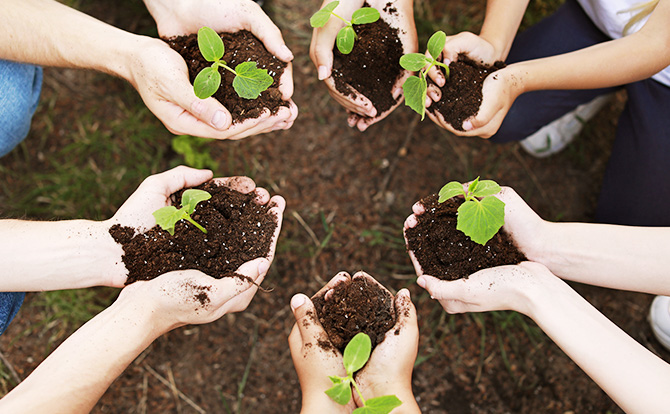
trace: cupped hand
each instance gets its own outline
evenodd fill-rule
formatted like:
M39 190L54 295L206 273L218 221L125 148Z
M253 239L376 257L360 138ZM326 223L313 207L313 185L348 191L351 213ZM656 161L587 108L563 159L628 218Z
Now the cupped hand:
M522 80L515 72L512 65L505 67L488 75L485 79L482 86L482 102L477 113L465 120L461 126L463 130L458 130L444 120L439 112L427 111L429 118L439 126L459 136L477 136L483 138L489 138L497 132L515 100L525 90ZM429 96L432 101L438 101L441 96L437 88L429 88Z
M136 228L139 232L143 232L155 226L156 222L152 213L160 208L171 205L170 195L182 189L197 186L211 179L213 174L208 170L199 170L183 166L179 166L165 172L153 175L145 179L138 188L118 210L114 216L105 223L110 227L115 224ZM245 194L253 192L256 194L255 201L260 204L269 206L268 213L274 215L277 219L277 227L274 234L267 260L272 263L275 253L278 236L281 229L283 212L285 208L285 200L280 196L271 197L267 190L257 187L252 179L247 177L227 177L214 179L220 184ZM112 277L110 286L123 286L127 276L119 274Z
M152 325L159 335L175 328L189 324L202 324L214 321L228 313L244 311L249 304L268 271L271 261L265 258L258 258L241 265L235 272L245 277L226 277L216 279L196 270L175 271L164 274L152 280L136 282L125 287L121 292L119 299L133 302L152 319Z
M319 80L323 80L328 88L330 95L349 112L348 124L362 131L366 130L369 126L385 118L402 102L402 86L404 82L412 73L404 70L392 88L391 94L395 98L400 98L396 104L383 113L378 113L372 102L352 87L355 92L353 97L344 95L337 90L332 76L333 60L333 50L337 33L345 24L339 19L332 17L324 27L314 29L313 35L310 47L310 57L317 69ZM368 4L379 11L382 19L392 27L398 29L398 35L403 47L403 54L412 53L418 51L418 43L413 14L413 0L367 0ZM364 0L342 0L335 11L339 16L350 20L353 12L363 6ZM330 2L330 0L324 0L322 7ZM396 9L392 13L390 9Z
M169 131L177 135L189 135L219 139L239 139L280 129L290 128L298 113L297 105L289 99L293 92L292 72L290 62L280 80L279 88L289 103L289 107L281 107L273 116L266 109L260 117L249 119L233 124L230 111L214 98L198 99L189 80L187 65L183 58L162 40L146 38L138 42L136 48L130 48L127 80L136 88L146 105L166 127Z
M411 300L408 289L401 289L394 299L396 318L396 324L386 333L385 338L374 350L364 368L356 374L355 379L365 399L391 395L396 395L402 402L400 408L393 412L420 412L412 391L412 371L417 357L419 336L416 310ZM357 405L361 406L363 401L355 394Z
M564 283L543 265L535 262L523 262L517 265L500 266L481 270L471 275L466 279L451 281L440 280L432 276L422 275L417 279L417 283L427 291L433 299L437 300L448 313L482 312L487 311L512 310L531 316L533 297L540 297L540 292L552 289L554 285Z
M303 400L302 413L322 412L327 413L351 413L355 407L353 397L346 406L342 406L333 401L324 392L333 386L329 376L336 376L345 377L346 375L341 353L333 346L319 321L312 301L305 294L296 294L291 300L291 307L296 320L288 339L291 354L301 387ZM350 279L348 274L343 272L332 278L317 294L323 294L337 285Z
M542 252L547 250L546 246L549 242L552 224L544 220L534 212L515 190L509 187L501 187L501 191L495 196L505 203L505 223L503 228L510 236L519 250L531 261L542 261ZM418 217L425 212L425 208L419 201L412 206L412 214L404 221L403 232L407 246L406 229L415 227L418 223ZM407 250L418 277L425 274L412 250ZM468 187L470 183L464 183L464 190Z

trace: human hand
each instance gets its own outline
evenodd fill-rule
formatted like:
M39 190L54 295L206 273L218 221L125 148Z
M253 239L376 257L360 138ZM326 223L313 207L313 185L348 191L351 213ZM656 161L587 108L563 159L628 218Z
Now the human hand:
M482 138L489 138L497 132L509 110L517 97L525 91L522 78L515 74L512 64L488 75L482 84L482 102L477 113L464 121L462 126L463 130L458 130L444 120L439 112L427 111L429 118L439 126L459 136L478 136ZM430 86L428 94L431 102L441 99L439 89Z
M173 271L147 281L138 281L125 287L121 292L117 301L136 304L138 314L151 318L151 326L156 330L155 337L176 328L189 324L203 324L217 320L225 314L243 311L249 304L266 275L272 259L258 258L241 265L235 272L245 277L230 276L216 279L196 270Z
M288 340L291 353L295 368L299 378L302 394L302 413L320 412L331 413L351 413L356 406L353 397L346 406L339 405L324 392L333 386L329 376L335 375L344 377L346 374L341 353L334 347L320 323L312 301L305 294L296 294L291 300L291 308L296 319ZM349 275L343 272L331 279L316 295L323 294L343 282L349 280Z
M364 368L356 374L355 379L365 399L373 398L388 395L394 395L402 401L402 405L393 412L398 413L420 412L412 391L412 373L418 350L418 327L416 310L410 298L410 292L406 289L402 289L397 294L394 300L396 323L392 329L387 332L384 340L374 350ZM362 402L355 392L356 406L361 406Z
M533 262L523 262L517 265L509 265L483 269L471 275L466 279L460 279L452 281L441 280L432 276L422 275L417 280L417 284L428 291L432 298L437 300L448 313L452 314L457 313L505 310L513 310L532 317L533 305L534 298L539 297L553 289L559 284L565 284L559 278L551 273L544 265Z
M518 194L511 187L501 187L501 192L493 195L505 203L505 223L503 228L514 241L517 248L531 261L544 262L544 255L552 230L553 223L548 222L539 217ZM406 232L407 228L413 228L418 224L417 217L425 212L425 207L418 201L412 207L413 214L407 217L404 223L403 232L407 244ZM412 250L408 252L418 277L425 274ZM464 183L464 190L468 187L470 183Z
M340 19L331 18L324 27L314 29L313 35L310 47L310 56L317 69L319 80L323 80L328 88L330 95L349 112L348 123L350 127L356 127L362 131L366 130L369 126L385 118L402 102L402 98L398 99L397 103L383 113L378 113L372 102L358 91L355 92L355 97L347 96L337 90L332 76L333 60L333 49L337 33L344 24ZM392 27L398 29L398 35L403 47L403 54L412 53L418 51L418 43L413 14L413 0L394 0L390 1L374 0L369 0L368 4L379 11L382 19ZM336 10L337 14L346 19L351 19L353 12L363 6L364 0L342 0ZM407 78L411 76L411 72L403 70L402 75L397 80L392 88L391 93L395 99L402 96L402 85ZM392 4L396 11L392 13L388 4ZM330 2L330 0L325 0L322 6Z
M199 185L211 179L213 173L208 170L198 170L184 166L180 166L165 172L147 177L138 188L118 210L114 216L105 223L108 228L115 224L136 228L140 231L146 231L157 224L152 214L157 209L170 205L170 195L179 190ZM257 187L252 179L247 177L229 177L225 178L216 178L215 182L245 194L254 192L256 196L255 201L262 205L269 204L268 214L273 214L278 220L275 232L267 259L272 262L281 225L283 213L285 206L285 200L280 196L271 197L267 190ZM109 286L123 286L126 280L126 273L111 275Z

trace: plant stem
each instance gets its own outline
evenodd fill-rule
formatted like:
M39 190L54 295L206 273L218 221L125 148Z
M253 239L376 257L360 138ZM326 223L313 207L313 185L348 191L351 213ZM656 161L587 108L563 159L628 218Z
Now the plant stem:
M366 401L361 392L356 382L353 378L353 376L352 375L351 381L359 397L363 404L364 407L366 403Z
M332 15L340 19L346 23L346 25L351 26L352 26L352 23L349 21L340 16L333 12L331 12Z
M190 216L186 216L185 219L202 231L203 233L207 234L207 230L202 226L193 220Z
M237 75L236 71L225 64L225 62L219 60L219 61L214 62L215 65L221 67L222 67L228 70L234 74Z

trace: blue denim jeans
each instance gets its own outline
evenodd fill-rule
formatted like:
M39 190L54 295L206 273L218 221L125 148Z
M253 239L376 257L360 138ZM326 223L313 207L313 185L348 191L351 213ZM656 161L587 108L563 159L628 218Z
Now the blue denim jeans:
M38 104L42 82L42 67L9 61L0 60L0 157L4 156L19 144L27 135L29 131L32 117Z

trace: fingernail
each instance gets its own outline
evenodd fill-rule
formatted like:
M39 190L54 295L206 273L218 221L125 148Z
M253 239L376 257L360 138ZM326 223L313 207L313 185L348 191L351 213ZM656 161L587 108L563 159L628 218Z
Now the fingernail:
M417 278L417 281L416 281L419 286L425 289L426 287L426 279L423 277L421 276Z
M259 264L258 267L258 271L260 276L261 275L266 274L269 269L270 265L270 262L266 260L262 260Z
M215 128L220 129L222 129L226 126L227 122L227 114L222 111L216 111L213 116L212 119L212 124Z
M471 122L467 120L463 122L463 128L465 131L469 131L473 129L473 126Z
M326 66L319 66L318 69L318 78L319 80L323 80L327 78L328 76L328 70Z
M410 297L410 293L408 289L404 288L398 292L398 296L401 296L407 299L411 298Z
M294 56L290 49L285 45L284 44L281 48L281 53L284 57L285 60L290 61L288 60L293 60Z
M291 307L294 311L301 306L306 302L306 296L302 294L297 294L292 297L290 304Z
M392 95L394 100L396 100L399 98L403 91L402 88L395 88L393 91Z
M204 110L204 104L201 100L198 100L194 101L191 107L191 111L195 114L197 115L201 114Z

